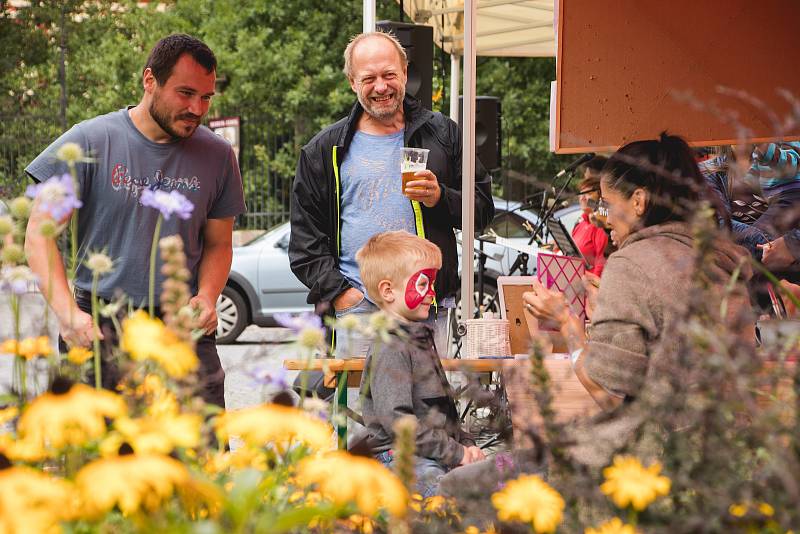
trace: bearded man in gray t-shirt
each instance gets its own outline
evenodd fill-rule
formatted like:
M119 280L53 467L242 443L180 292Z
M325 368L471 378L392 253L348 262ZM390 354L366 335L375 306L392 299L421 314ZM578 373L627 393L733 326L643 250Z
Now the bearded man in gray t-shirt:
M214 334L217 321L215 303L227 280L232 258L232 231L235 217L245 211L240 173L232 146L199 123L208 111L214 91L216 62L213 52L202 42L190 36L175 34L160 40L151 51L142 75L144 93L138 105L81 122L60 137L25 169L37 183L67 171L54 155L65 142L78 143L92 160L77 164L79 198L83 205L78 211L78 258L86 258L90 253L103 251L114 260L114 271L99 280L98 297L110 301L120 290L137 306L148 307L149 255L159 211L140 202L144 191L178 191L194 205L190 217L184 220L176 216L163 220L160 236L178 234L183 240L193 295L189 304L198 310L199 323L207 334L197 342L203 398L224 407L224 375L216 349ZM106 354L115 329L93 324L90 297L92 274L83 263L77 268L73 294L69 289L62 258L53 239L42 236L38 228L46 215L35 204L27 229L25 247L30 267L39 278L40 287L58 318L62 340L69 346L90 346L99 326ZM103 386L113 388L120 377L118 370L103 354ZM158 261L154 307L158 304L162 278ZM70 211L61 222L73 215Z

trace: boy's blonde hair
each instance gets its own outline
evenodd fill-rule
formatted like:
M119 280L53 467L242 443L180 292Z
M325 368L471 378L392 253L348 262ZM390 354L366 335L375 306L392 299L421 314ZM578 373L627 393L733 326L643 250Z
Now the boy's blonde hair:
M404 278L412 274L412 270L418 263L424 263L429 267L440 269L442 264L442 255L439 247L427 240L404 231L391 231L377 234L371 237L356 253L356 260L359 266L361 278L370 299L378 305L382 304L383 300L378 293L378 285L383 280L389 280L395 283L401 283Z

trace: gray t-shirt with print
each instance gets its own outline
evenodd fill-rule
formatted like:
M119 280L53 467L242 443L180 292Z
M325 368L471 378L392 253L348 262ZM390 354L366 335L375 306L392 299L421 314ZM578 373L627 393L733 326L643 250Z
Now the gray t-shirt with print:
M159 211L140 203L141 192L146 188L181 192L194 206L191 219L183 220L174 215L162 223L160 237L177 234L183 239L188 268L192 274L191 287L196 292L198 268L203 248L203 232L208 220L234 217L246 211L238 162L231 146L204 126L199 127L191 137L170 143L156 143L148 139L134 125L126 108L76 124L46 149L25 170L37 183L67 172L67 165L56 158L56 151L66 142L78 143L93 162L77 164L79 196L84 206L77 211L78 223L79 264L74 285L87 291L91 289L92 273L82 263L89 253L103 251L114 260L114 271L99 279L98 295L108 300L119 288L139 306L147 301L150 251ZM160 271L160 257L156 267L156 300L164 278Z

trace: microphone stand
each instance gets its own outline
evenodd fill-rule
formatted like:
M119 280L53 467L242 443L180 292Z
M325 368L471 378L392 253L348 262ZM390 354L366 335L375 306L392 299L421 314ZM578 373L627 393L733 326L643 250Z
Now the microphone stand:
M567 179L556 195L552 204L543 215L540 212L540 219L528 243L531 245L536 237L546 224L547 219L551 217L556 208L560 205L559 201L567 188L570 184L574 175L574 170L570 170L567 175ZM544 235L542 235L540 242L545 242Z

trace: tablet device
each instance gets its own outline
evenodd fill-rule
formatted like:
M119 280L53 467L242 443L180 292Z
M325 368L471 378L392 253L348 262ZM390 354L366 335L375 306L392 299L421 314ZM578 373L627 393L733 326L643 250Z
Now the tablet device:
M546 220L546 226L554 241L560 250L565 255L582 259L589 269L590 267L585 258L575 243L572 237L563 224L560 219L551 217Z

